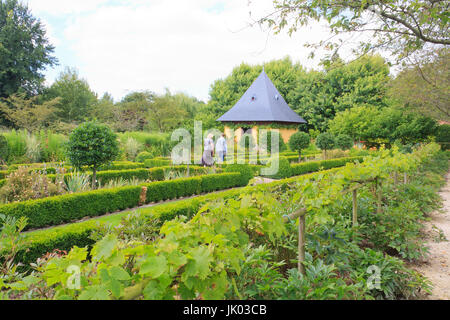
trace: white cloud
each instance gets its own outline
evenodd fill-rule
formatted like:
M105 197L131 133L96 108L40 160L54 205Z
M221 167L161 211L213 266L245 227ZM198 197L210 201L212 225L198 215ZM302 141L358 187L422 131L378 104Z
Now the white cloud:
M74 1L66 0L29 0L25 2L27 2L31 10L36 14L47 14L57 16L55 15L72 14L77 14L97 9L101 5L106 3L110 0L78 0Z
M115 1L99 0L73 1L29 0L32 8L37 12L49 14L68 14L68 19L61 45L69 46L79 63L77 67L83 77L87 78L92 88L98 93L109 92L118 100L130 91L147 89L161 93L166 86L173 91L184 91L206 101L208 97L209 88L215 79L226 77L234 67L242 62L254 64L284 57L288 55L295 61L299 61L306 67L316 66L307 57L309 51L303 47L303 43L315 41L326 36L326 30L318 25L298 32L291 38L285 34L268 36L268 32L258 27L245 27L250 20L249 10L255 18L271 11L272 0L259 0L257 4L247 5L247 1L237 0L217 1L205 0L189 1L181 0L161 1Z

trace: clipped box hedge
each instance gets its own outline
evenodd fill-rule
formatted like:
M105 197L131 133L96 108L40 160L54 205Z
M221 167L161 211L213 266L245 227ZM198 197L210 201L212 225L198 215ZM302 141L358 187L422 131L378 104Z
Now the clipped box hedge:
M103 171L97 172L97 180L104 184L112 180L116 180L121 178L125 180L136 179L142 180L161 181L165 179L165 172L168 171L185 172L188 168L185 166L175 166L173 167L168 166L164 167L160 167L148 169L144 168L136 169ZM191 174L194 175L203 174L207 172L207 169L197 166L191 166L190 169ZM54 181L58 175L49 174L48 177ZM71 176L71 172L64 175L65 182Z
M105 189L58 196L7 204L0 206L0 213L18 218L24 216L28 218L27 230L63 224L87 217L99 216L139 206L140 195L143 187L147 187L146 202L149 203L189 196L201 193L230 188L244 185L238 172L201 176L165 181L155 182L138 186L131 186L109 189Z
M171 160L161 159L148 159L144 161L144 164L145 168L153 168L158 167L167 166L171 165Z
M318 161L312 161L303 163L295 164L291 164L291 169L293 177L294 176L319 171L321 168L325 170L338 167L344 166L348 163L357 161L362 162L364 158L362 157L347 157L345 158L341 158L328 160Z

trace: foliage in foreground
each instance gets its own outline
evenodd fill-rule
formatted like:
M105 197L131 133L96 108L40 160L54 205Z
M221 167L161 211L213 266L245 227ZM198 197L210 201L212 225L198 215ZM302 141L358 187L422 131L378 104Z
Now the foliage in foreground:
M428 283L423 277L407 268L399 256L413 260L417 258L412 252L422 248L417 228L424 214L435 209L433 195L443 182L435 176L447 168L447 157L431 161L436 153L436 145L429 145L409 156L385 151L378 158L366 159L363 165L351 164L333 174L319 174L315 177L272 189L261 188L233 199L222 200L206 205L190 220L186 217L180 216L159 226L156 220L149 224L149 228L138 234L133 233L133 227L140 224L132 217L122 223L126 226L115 230L106 230L92 249L75 247L67 254L57 254L37 262L34 273L23 277L18 276L15 282L3 281L3 298L75 299L336 299L409 298L428 288ZM353 179L370 179L375 177L384 178L386 190L381 214L373 215L376 197L372 194L370 185L362 190L359 227L350 227L349 195L342 192ZM295 222L285 224L282 216L300 208L307 208L307 248L306 275L300 275L296 270L296 249ZM420 183L427 183L433 188L411 192L414 184L398 186L388 176L395 171L409 172L413 178L423 177ZM380 287L367 287L370 280L369 267L376 267L381 271ZM395 233L400 234L401 243L408 246L396 248ZM372 216L376 216L375 227L384 228L383 232L373 232ZM418 191L430 198L424 204L417 196ZM408 209L408 216L395 215L389 218L396 211L401 212ZM74 277L79 269L81 278ZM412 243L419 247L408 248ZM402 219L407 222L399 224Z

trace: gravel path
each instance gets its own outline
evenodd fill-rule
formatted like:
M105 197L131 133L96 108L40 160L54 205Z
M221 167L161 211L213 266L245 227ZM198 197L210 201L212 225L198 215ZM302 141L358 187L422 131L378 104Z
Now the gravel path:
M424 275L432 282L433 286L432 294L426 297L427 299L438 300L450 300L450 240L450 213L450 171L446 176L446 185L441 189L440 194L443 199L443 212L438 211L434 212L430 215L432 220L425 225L427 238L427 245L430 250L430 255L428 261L421 265L414 268ZM441 230L447 240L443 240L439 235Z

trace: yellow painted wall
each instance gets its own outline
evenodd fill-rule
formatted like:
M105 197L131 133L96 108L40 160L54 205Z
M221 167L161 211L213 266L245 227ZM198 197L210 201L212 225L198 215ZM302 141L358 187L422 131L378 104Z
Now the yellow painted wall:
M279 128L280 134L282 137L284 142L287 143L288 143L291 136L297 132L298 132L298 129L293 129L281 128L280 130Z
M282 138L285 143L288 143L289 140L292 135L298 131L297 129L279 128L281 129L278 129ZM243 134L243 130L240 128L234 131L235 142L239 142ZM233 129L230 128L226 126L224 132L228 139L230 139L233 135ZM258 141L258 127L256 126L252 128L252 135L254 139L254 141Z

